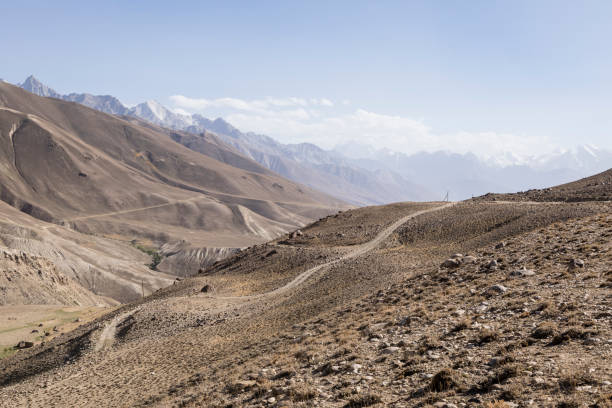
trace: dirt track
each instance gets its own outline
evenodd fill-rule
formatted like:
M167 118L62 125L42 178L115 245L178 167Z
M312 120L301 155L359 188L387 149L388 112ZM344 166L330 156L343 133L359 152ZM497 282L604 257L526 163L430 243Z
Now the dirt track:
M135 308L112 319L103 330L97 342L95 347L95 351L99 351L105 348L110 347L114 343L117 325L119 324L137 311L140 308Z
M378 246L402 225L411 219L424 214L445 209L456 203L449 203L447 204L412 213L399 219L379 233L376 237L369 241L356 247L355 249L339 257L317 266L311 268L303 272L286 284L273 290L260 294L244 296L218 296L210 295L209 298L221 301L228 301L230 302L226 305L228 309L237 306L245 301L254 300L270 297L281 294L299 286L316 273L333 265L365 254ZM115 317L105 327L96 343L95 351L100 351L113 345L117 326L123 321L138 310L138 307Z
M232 297L217 297L218 299L227 300L237 300L254 299L272 296L280 294L298 286L314 274L319 271L340 262L360 256L374 249L379 245L387 238L398 228L409 220L418 216L428 213L441 210L449 207L455 204L455 202L416 212L401 218L378 234L375 238L365 243L358 246L352 251L328 262L311 268L303 272L297 276L290 282L283 286L268 292L256 295Z

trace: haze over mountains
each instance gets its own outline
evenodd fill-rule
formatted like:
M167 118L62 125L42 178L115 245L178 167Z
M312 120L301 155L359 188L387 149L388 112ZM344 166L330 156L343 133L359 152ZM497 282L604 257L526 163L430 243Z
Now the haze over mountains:
M484 159L472 154L459 154L445 151L416 153L411 155L383 150L354 143L337 147L332 151L326 151L310 143L284 144L264 135L240 131L221 118L211 120L199 114L188 115L175 112L154 101L147 101L131 108L126 107L115 97L107 95L75 94L62 95L30 76L20 86L32 93L77 102L107 113L137 117L170 129L186 131L194 135L177 137L178 142L196 151L202 151L200 137L207 132L212 132L239 152L280 175L357 205L377 204L400 201L441 199L448 191L451 199L463 199L491 192L510 192L559 184L602 171L612 166L612 152L591 146L579 146L574 149L527 157L517 157L510 152L503 156Z

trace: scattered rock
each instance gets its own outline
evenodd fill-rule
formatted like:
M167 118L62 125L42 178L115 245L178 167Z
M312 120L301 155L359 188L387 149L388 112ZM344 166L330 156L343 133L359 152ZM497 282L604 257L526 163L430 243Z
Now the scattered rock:
M505 247L506 245L506 243L505 242L501 242L495 245L495 249L500 249Z
M291 233L289 237L292 239L296 238L297 237L303 236L303 232L299 229Z
M279 252L275 249L273 249L269 251L264 255L265 258L269 257L278 253Z
M15 347L15 349L24 349L33 347L34 343L33 342L25 341L20 341Z
M477 262L478 260L476 257L467 255L469 256L465 256L462 258L462 262L466 264L473 264Z
M501 294L507 292L508 289L504 286L500 284L498 284L491 286L489 289L490 292L495 292Z
M209 284L207 284L203 286L200 292L202 293L206 293L210 292L212 288L211 287Z
M585 266L585 262L581 259L575 258L570 261L570 266L573 268L582 268Z
M523 266L522 268L511 272L510 275L512 276L519 277L523 277L534 276L535 274L536 273L532 270L526 269L527 268Z
M499 265L500 264L496 261L498 260L492 260L487 264L487 268L493 270L497 269Z
M454 268L460 266L461 263L459 259L454 258L450 258L443 262L441 266L445 268Z

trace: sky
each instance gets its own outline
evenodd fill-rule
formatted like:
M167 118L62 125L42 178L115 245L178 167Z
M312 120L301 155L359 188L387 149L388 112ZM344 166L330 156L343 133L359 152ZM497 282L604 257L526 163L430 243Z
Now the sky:
M153 99L181 112L200 113L208 117L222 116L242 130L264 133L285 142L312 142L328 148L353 142L404 152L439 149L493 156L509 152L524 155L544 153L585 143L612 149L612 54L610 50L612 1L406 1L179 1L173 2L139 1L73 2L25 1L3 3L0 28L1 78L17 84L31 74L61 93L82 92L114 95L127 105Z

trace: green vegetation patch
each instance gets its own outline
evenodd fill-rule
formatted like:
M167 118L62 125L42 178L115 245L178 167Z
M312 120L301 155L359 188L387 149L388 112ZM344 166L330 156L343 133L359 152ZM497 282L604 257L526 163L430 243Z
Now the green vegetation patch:
M131 243L135 248L151 256L151 263L147 266L152 270L157 270L157 267L161 262L163 258L162 254L157 250L153 248L147 247L140 244L136 240L132 240Z

